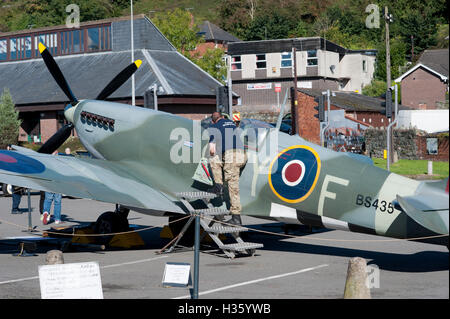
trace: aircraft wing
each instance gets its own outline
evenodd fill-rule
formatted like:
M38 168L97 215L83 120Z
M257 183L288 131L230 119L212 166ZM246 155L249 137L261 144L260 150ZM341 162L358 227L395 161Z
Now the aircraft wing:
M125 167L119 163L105 160L67 156L56 156L44 154L18 148L18 151L0 151L0 182L33 189L65 194L70 196L91 199L116 204L120 204L130 207L157 210L161 211L182 212L180 208L160 192L128 173Z

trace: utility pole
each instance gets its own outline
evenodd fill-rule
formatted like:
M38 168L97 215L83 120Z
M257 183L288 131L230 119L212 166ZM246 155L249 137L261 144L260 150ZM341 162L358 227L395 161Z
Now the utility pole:
M391 87L391 75L390 46L389 28L390 18L388 12L388 8L389 7L385 6L385 30L386 34L385 38L386 52L386 67L387 87Z
M229 114L229 115L232 119L233 115L233 107L232 88L231 67L231 65L232 59L231 54L228 59L227 75L228 93Z
M132 61L130 62L134 62L134 41L133 18L133 1L131 0L131 59ZM135 106L135 76L133 72L132 79L132 105Z
M393 20L392 16L388 12L388 8L389 7L385 6L385 28L386 36L385 34L386 48L386 80L388 90L391 86L391 71L390 50L390 44L389 25ZM394 157L393 150L393 125L389 125L387 129L388 131L391 130L391 132L387 132L388 140L387 146L388 150L387 165L389 171L390 164L393 162Z
M293 91L291 91L291 99L292 99L291 103L292 133L292 135L298 134L299 132L298 124L297 120L298 116L297 112L298 98L297 87L297 83L296 52L295 43L293 42L292 41L293 45L292 51L293 69Z
M393 116L394 120L388 125L387 130L387 152L388 150L387 159L387 170L390 171L390 163L391 163L390 159L392 156L392 135L394 134L391 134L393 126L397 123L398 117L398 84L396 83L395 82L394 87L389 87L388 90L394 90L395 98L395 102Z

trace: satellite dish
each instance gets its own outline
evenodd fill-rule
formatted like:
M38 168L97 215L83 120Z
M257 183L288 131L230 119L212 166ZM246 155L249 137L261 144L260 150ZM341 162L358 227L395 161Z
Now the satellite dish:
M331 65L330 68L330 69L333 74L336 67L335 65Z

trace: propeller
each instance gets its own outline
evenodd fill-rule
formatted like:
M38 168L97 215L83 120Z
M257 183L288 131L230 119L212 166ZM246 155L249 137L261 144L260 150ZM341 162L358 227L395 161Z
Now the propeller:
M69 99L71 105L77 105L78 101L71 90L66 80L56 62L46 47L41 43L39 43L39 50L42 57L48 69L57 83L65 94Z
M66 124L61 128L53 135L39 148L37 152L47 154L51 154L61 146L67 139L70 135L73 128L73 124L71 123L67 123L69 124Z
M59 86L68 98L70 102L66 109L72 107L76 106L79 102L73 93L58 65L46 47L41 43L39 43L39 51L48 69ZM120 72L117 76L113 78L97 97L96 100L104 100L114 92L131 77L134 72L139 68L142 63L142 60L136 60ZM69 137L74 126L72 123L66 124L60 129L48 140L39 148L38 152L41 153L51 154L61 146L67 139Z
M139 68L142 63L141 59L136 61L132 63L119 73L101 92L97 97L96 100L104 100L114 92L124 83L130 78L135 71Z

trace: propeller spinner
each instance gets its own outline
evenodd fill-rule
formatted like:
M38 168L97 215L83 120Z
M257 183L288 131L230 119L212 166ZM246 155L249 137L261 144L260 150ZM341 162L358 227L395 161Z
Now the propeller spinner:
M56 82L68 98L70 102L65 109L65 115L67 120L72 121L72 115L75 109L69 110L76 106L79 102L73 93L58 65L46 47L41 43L39 43L39 51L48 69ZM100 100L104 100L114 92L131 77L134 72L139 68L142 63L142 60L136 60L124 69L115 77L114 77L95 99ZM48 140L39 148L38 152L42 153L51 154L63 144L70 135L73 125L74 124L70 123L65 125L60 129Z

